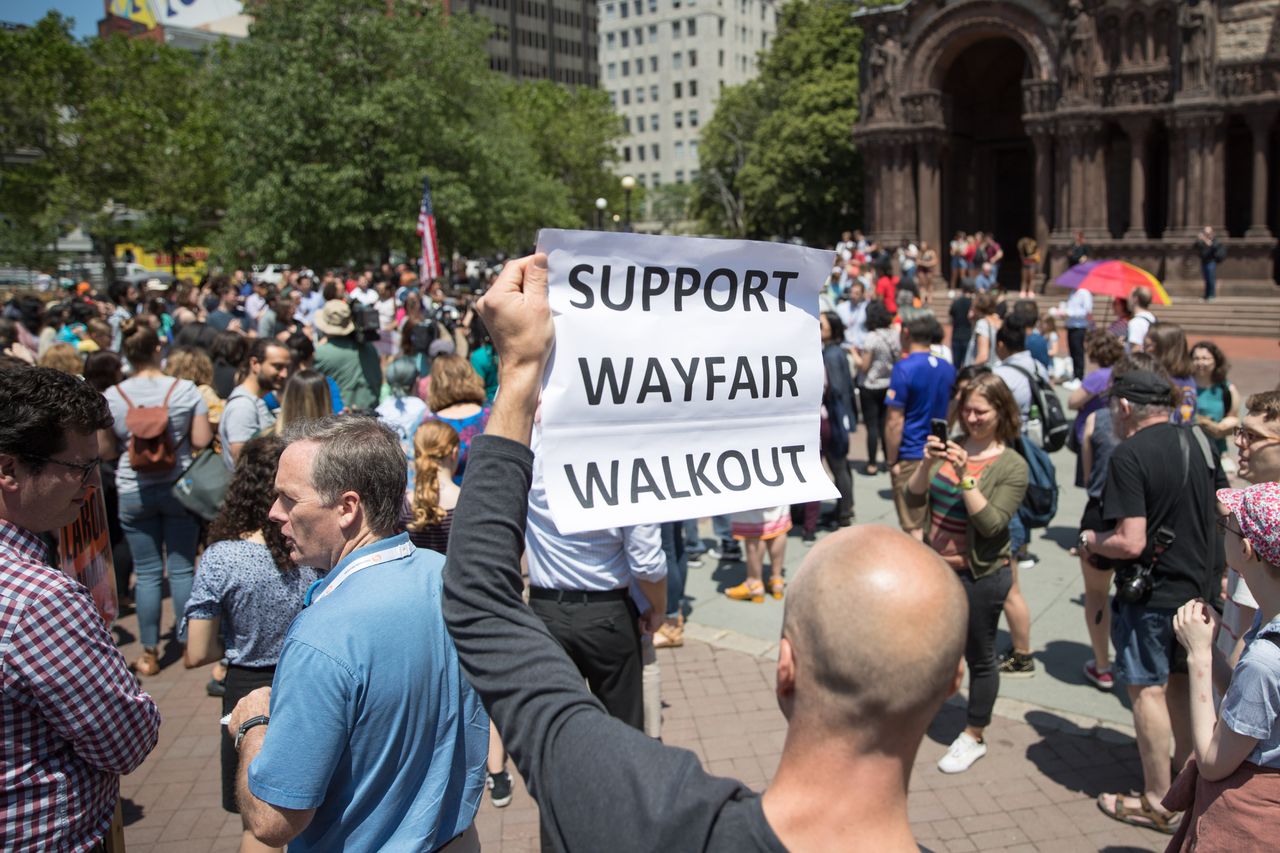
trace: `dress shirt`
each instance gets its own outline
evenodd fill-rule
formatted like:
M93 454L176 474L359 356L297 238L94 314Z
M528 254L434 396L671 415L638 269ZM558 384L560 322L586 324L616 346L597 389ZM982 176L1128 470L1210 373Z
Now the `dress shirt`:
M313 291L302 295L294 319L305 325L309 326L313 324L314 316L324 307L324 299L321 293Z
M864 347L866 338L868 333L866 327L866 314L869 302L865 299L855 304L850 300L842 302L836 306L836 312L844 323L846 328L845 346L860 350Z
M135 770L156 745L160 720L158 709L150 696L141 692L84 586L50 565L44 543L30 532L0 518L0 732L0 849L87 851L107 834L120 790L118 775Z
M1079 286L1068 299L1065 310L1067 328L1087 329L1089 325L1089 318L1093 310L1093 300L1091 292Z
M640 580L656 582L666 578L667 568L661 541L661 526L656 524L644 524L571 534L561 534L550 514L542 471L542 456L535 455L533 482L529 492L526 538L526 552L531 586L551 589L605 591L629 587L633 577ZM535 429L532 445L536 455L540 430Z

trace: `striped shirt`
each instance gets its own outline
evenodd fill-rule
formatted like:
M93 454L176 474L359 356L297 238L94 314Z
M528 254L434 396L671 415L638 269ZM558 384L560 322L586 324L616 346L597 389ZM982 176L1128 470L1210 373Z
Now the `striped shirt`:
M941 464L931 479L929 489L929 502L931 517L929 540L931 546L949 566L958 571L967 569L968 517L959 483L952 464ZM979 461L970 460L966 466L966 474L978 480L986 467L999 456Z
M0 735L0 849L86 851L107 834L118 795L120 774L133 772L156 745L161 718L151 696L141 692L97 611L86 588L50 565L43 541L30 532L0 518Z

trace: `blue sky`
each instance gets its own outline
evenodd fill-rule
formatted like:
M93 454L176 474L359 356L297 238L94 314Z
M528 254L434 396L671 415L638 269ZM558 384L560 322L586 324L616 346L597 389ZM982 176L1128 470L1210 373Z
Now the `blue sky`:
M75 18L73 31L76 36L81 37L96 35L98 21L104 17L104 0L52 0L48 3L43 0L0 0L0 20L19 23L30 24L40 19L50 10L56 10L66 17Z

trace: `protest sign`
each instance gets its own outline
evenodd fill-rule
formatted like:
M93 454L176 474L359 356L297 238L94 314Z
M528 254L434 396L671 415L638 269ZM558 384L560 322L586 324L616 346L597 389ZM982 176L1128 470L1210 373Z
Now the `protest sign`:
M62 528L59 534L60 567L64 573L82 583L89 591L99 612L109 629L119 612L114 569L105 503L99 472L95 471L91 488L77 518L70 524Z
M819 446L820 408L824 379L818 318L818 294L832 266L833 253L784 244L616 233L543 230L537 247L549 258L549 298L556 329L556 347L544 378L539 455L550 509L558 528L564 533L699 517L837 497L838 493L823 470Z

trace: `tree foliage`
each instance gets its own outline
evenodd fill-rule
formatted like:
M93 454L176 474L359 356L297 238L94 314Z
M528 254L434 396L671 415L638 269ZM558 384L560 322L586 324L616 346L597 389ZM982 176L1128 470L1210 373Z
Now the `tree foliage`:
M760 55L759 76L747 84L725 90L700 144L700 167L693 207L708 229L736 236L763 237L799 237L812 242L827 240L860 214L859 159L850 134L857 117L858 71L862 34L849 18L849 4L835 0L790 0L780 11L777 34L769 50Z
M423 177L430 177L442 248L472 254L519 250L531 244L538 226L574 227L591 221L597 195L621 207L621 189L607 168L622 128L603 91L565 88L546 82L518 83L489 69L484 45L492 24L464 13L445 16L440 4L423 0L277 0L256 5L249 39L193 54L147 39L72 39L67 21L52 12L31 29L0 32L0 247L8 260L45 267L52 258L46 248L77 225L86 228L104 259L126 238L156 251L209 240L223 262L284 261L323 265L384 257L394 249L417 254L416 222Z

